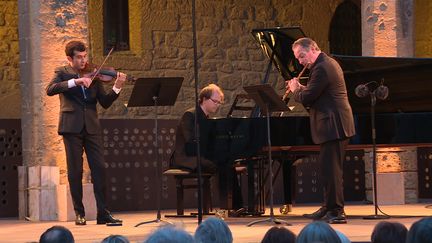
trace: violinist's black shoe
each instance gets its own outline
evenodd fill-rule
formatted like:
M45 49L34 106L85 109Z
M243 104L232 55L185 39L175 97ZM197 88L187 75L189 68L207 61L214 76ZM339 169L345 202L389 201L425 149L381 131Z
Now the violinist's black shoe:
M76 214L75 225L86 225L86 221L85 217L78 214L77 216Z
M122 225L122 221L121 219L117 219L113 217L111 213L109 211L105 210L106 211L98 212L97 217L97 224L101 224L114 225Z
M318 220L322 218L326 215L328 211L326 207L321 207L321 208L316 211L316 212L309 214L303 214L303 216L309 219Z

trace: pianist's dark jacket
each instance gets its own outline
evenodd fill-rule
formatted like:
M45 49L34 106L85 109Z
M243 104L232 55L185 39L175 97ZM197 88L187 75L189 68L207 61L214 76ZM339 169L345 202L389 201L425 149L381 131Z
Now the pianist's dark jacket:
M176 143L175 150L171 157L171 163L170 161L172 167L189 168L193 169L196 168L196 153L195 126L194 122L195 112L195 108L191 108L184 113L182 117L177 126L176 135ZM198 117L200 125L200 128L205 128L203 124L208 118L202 110L200 106L198 109ZM201 147L200 151L205 151L205 141L203 141L203 137L201 137L200 142ZM206 132L200 129L200 134L206 134ZM204 154L201 155L204 157Z

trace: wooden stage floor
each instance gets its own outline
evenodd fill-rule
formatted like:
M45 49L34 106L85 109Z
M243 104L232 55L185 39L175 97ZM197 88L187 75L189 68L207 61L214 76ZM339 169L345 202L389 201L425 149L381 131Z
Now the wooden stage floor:
M153 223L134 227L139 222L152 220L156 218L156 211L146 211L142 212L114 213L114 215L124 220L123 226L112 227L108 227L104 225L96 225L96 221L88 221L86 226L75 226L73 222L59 222L55 221L45 222L32 222L14 219L0 219L0 242L37 242L42 232L54 225L61 225L70 229L75 237L76 242L100 242L102 239L111 234L119 234L127 236L131 242L143 242L151 232L158 228L160 224ZM344 233L352 242L365 242L370 241L370 236L373 228L380 220L365 220L361 217L375 213L373 205L346 205L346 211L348 218L348 224L342 225L332 225L332 227ZM273 225L269 224L258 224L251 227L246 226L247 223L259 218L244 217L240 218L228 218L226 220L233 234L234 242L260 242L266 231ZM404 205L380 206L385 213L393 216L387 221L397 221L402 223L408 228L416 221L425 216L432 216L432 209L426 208L427 204L410 204ZM287 215L279 215L279 206L275 207L276 218L288 220L292 225L287 227L294 232L298 234L303 227L311 221L302 217L302 213L308 213L313 212L319 206L303 205L293 207L293 211ZM175 210L164 210L162 213L162 219L168 220L181 227L184 227L189 233L193 234L197 226L197 220L194 218L165 218L163 214L172 214Z

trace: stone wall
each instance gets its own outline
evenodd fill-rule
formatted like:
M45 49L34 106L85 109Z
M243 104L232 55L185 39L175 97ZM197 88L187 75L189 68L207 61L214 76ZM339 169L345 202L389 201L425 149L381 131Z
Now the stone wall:
M432 2L425 0L416 0L414 8L415 22L415 27L414 31L416 48L415 49L415 57L432 57L432 35L430 34L432 31Z
M267 0L196 0L196 13L199 65L199 89L210 82L217 83L225 90L226 102L217 115L225 117L236 94L244 92L242 86L257 84L263 79L268 60L264 55L250 33L255 28L301 26L306 35L315 38L324 51L328 50L328 37L330 22L334 12L341 0L298 1L282 0L271 1ZM185 0L169 1L165 0L155 1L147 1L129 0L131 51L113 53L107 64L134 76L152 77L173 76L181 76L185 79L175 106L160 109L160 117L177 119L186 109L192 106L194 101L191 2ZM89 19L91 54L96 62L101 62L103 50L103 14L101 1L89 1ZM101 111L103 118L144 118L151 117L151 109L143 108L125 109L124 104L130 96L132 85L127 85L120 98L108 111ZM274 69L269 81L282 95L284 83L279 73Z
M18 4L16 0L0 0L0 40L1 38L0 47L0 103L2 108L0 110L0 119L9 118L20 118L21 98L19 80L19 58L18 29Z

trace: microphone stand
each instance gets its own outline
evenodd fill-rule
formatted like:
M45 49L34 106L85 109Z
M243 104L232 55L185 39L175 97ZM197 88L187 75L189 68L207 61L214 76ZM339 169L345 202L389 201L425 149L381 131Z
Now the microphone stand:
M198 64L197 49L196 26L195 2L196 0L192 0L192 18L193 46L194 64L194 68L195 102L195 117L194 121L195 127L195 134L197 154L196 157L197 168L198 198L198 212L197 216L198 220L198 225L200 225L202 221L203 214L202 195L202 178L201 161L200 144L200 140L198 116L199 105L198 98Z
M376 150L376 138L375 119L375 115L376 95L374 90L373 92L369 92L369 94L371 98L371 119L372 141L372 163L373 185L373 191L374 211L374 215L369 215L362 218L365 219L370 220L377 219L387 219L391 217L380 210L379 208L377 200L377 171ZM385 215L378 215L378 210L382 213Z

